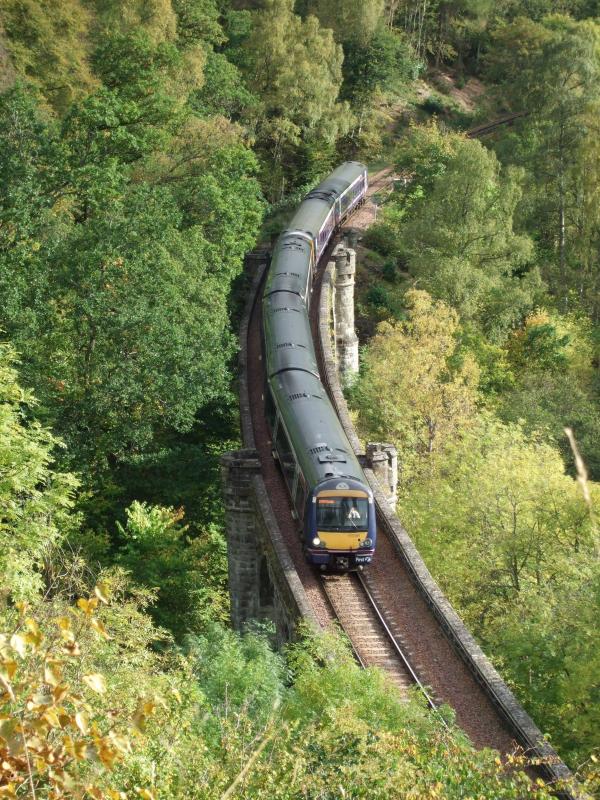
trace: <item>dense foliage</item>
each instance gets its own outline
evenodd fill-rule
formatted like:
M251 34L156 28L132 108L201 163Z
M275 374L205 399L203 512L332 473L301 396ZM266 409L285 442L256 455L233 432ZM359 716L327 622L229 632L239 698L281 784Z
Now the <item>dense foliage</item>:
M598 748L598 498L600 417L598 363L600 215L598 135L600 40L597 0L88 0L3 0L0 24L0 446L0 794L7 797L186 797L502 797L546 796L487 753L475 753L459 732L443 728L414 701L401 703L379 673L360 673L339 641L307 635L285 655L273 653L263 632L237 636L227 630L226 560L217 455L236 444L234 317L243 298L242 261L269 213L267 232L278 230L287 207L342 157L394 162L403 179L363 243L373 269L358 307L369 341L353 399L364 436L397 442L402 460L400 513L440 581L525 703L574 767ZM511 112L521 116L482 144L456 132L474 118ZM487 84L478 109L445 96L449 76L427 68L452 69L457 90L475 77ZM562 431L572 427L583 463Z

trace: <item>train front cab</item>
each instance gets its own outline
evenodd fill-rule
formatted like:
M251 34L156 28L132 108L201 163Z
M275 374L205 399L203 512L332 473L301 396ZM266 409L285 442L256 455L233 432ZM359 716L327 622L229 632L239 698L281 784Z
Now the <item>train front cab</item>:
M362 568L372 562L376 543L376 533L375 512L372 494L362 483L349 479L337 478L320 483L308 497L304 526L305 549L308 560L323 570L353 570Z

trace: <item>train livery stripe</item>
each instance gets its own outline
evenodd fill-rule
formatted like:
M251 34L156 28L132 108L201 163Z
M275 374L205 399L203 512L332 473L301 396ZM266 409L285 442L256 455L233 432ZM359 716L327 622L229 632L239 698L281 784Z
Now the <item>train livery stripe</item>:
M363 531L359 533L351 533L324 531L319 531L317 534L322 543L329 549L335 551L346 551L359 549L360 543L368 536L367 531Z

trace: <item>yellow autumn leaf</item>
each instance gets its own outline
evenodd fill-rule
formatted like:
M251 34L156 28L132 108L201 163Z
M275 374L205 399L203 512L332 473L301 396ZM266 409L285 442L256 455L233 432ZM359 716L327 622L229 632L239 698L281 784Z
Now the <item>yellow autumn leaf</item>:
M118 734L113 731L109 733L110 740L115 749L120 752L124 754L131 753L132 750L131 743L128 738L120 734Z
M24 637L27 643L31 645L34 651L38 649L42 643L44 638L42 633L36 620L32 618L29 618L24 621L29 632Z
M136 790L139 796L144 800L155 800L155 795L148 789L144 788L136 787Z
M47 721L50 725L50 726L54 728L58 728L62 727L61 722L57 713L52 709L47 709L43 715L43 719Z
M14 719L0 721L0 739L5 742L11 756L15 756L19 754L23 748L23 739L21 735L17 721Z
M21 658L25 658L27 647L27 643L25 637L20 634L16 633L12 635L10 641L10 645L18 654Z
M88 719L86 714L82 712L75 713L75 723L78 728L84 735L88 733L89 726Z
M90 622L93 629L101 636L107 640L111 639L111 637L108 633L105 627L101 621L94 617L91 617Z
M110 592L108 585L104 582L99 582L94 588L94 592L96 596L103 604L109 604Z
M37 756L34 760L35 767L38 773L43 774L48 769L48 765L44 759Z
M142 733L145 731L146 723L146 717L143 713L138 707L132 719L132 724L135 729Z
M14 676L16 672L17 668L17 664L14 660L10 659L4 659L0 661L0 675L5 681L10 682Z
M103 675L99 673L84 675L82 679L87 686L97 693L102 694L106 692L106 683L105 679Z
M29 723L29 728L37 734L41 734L45 736L50 726L50 724L47 720L42 717L38 717L30 720Z
M81 598L77 600L77 606L87 615L91 615L98 605L98 598L93 598L87 599Z
M73 758L77 760L85 760L88 756L88 746L85 742L73 740L70 736L66 736L63 740L63 745L66 753Z
M39 624L37 622L34 618L27 618L25 621L25 625L30 632L35 634L39 634L40 632Z
M102 741L96 744L96 755L105 767L112 769L119 755L116 749L107 745L103 739Z
M55 703L59 703L67 694L70 688L66 684L62 684L55 687L52 692L53 698Z
M62 663L53 659L49 659L45 662L44 669L44 680L53 687L59 686L62 676Z

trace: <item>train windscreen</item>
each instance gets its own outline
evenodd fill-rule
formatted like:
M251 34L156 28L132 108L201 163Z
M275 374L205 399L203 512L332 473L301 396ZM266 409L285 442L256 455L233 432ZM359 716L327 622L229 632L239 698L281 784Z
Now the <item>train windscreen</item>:
M364 531L368 529L368 502L366 498L348 497L323 497L317 499L317 531Z

